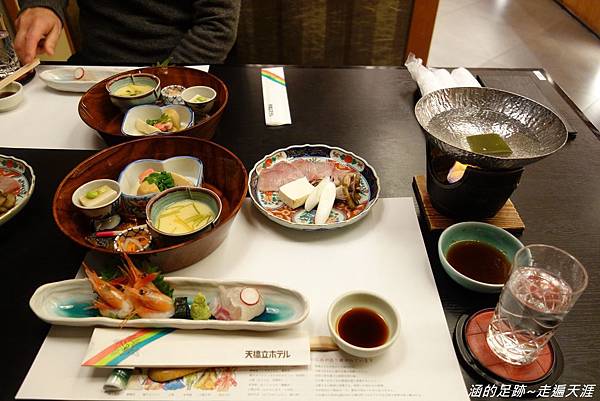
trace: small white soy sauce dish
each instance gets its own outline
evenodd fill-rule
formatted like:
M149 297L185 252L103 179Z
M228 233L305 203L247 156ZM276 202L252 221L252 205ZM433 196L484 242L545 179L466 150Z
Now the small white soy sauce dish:
M331 337L341 350L351 355L363 358L375 357L385 352L397 339L400 327L400 318L393 305L381 297L373 293L361 291L354 291L342 295L333 302L328 312L328 324Z

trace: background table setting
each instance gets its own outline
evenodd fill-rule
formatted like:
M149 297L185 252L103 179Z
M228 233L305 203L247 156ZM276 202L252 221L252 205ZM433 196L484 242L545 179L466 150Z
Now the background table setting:
M169 275L215 279L266 281L299 290L311 303L307 319L293 330L305 337L328 336L327 310L336 297L350 290L374 291L393 303L399 314L398 340L381 356L365 359L351 357L341 351L312 353L295 367L220 367L214 373L229 383L218 395L222 399L319 399L338 398L467 399L474 386L484 382L458 361L452 336L460 316L497 305L498 294L483 294L463 288L445 273L436 250L440 231L431 231L419 210L413 186L414 177L426 174L426 139L413 111L420 91L406 68L337 68L283 67L284 79L280 83L258 66L226 66L197 67L225 83L228 93L215 130L208 138L237 156L251 177L256 164L278 156L274 152L294 145L321 144L340 149L369 164L378 180L378 199L354 224L332 230L305 232L284 227L254 207L251 197L244 199L223 243L207 256ZM0 248L10 320L6 352L10 373L4 380L1 399L131 399L165 397L172 399L204 399L217 396L215 391L191 391L192 383L179 388L151 389L141 376L131 380L139 385L114 396L101 391L110 370L80 367L92 334L92 328L51 326L38 319L29 307L29 300L38 286L83 275L80 267L84 258L94 260L84 247L70 240L56 223L52 207L57 189L75 166L108 146L102 136L83 122L77 109L83 92L65 92L48 87L41 78L45 72L62 66L42 65L24 89L24 100L16 109L0 113L0 154L25 160L35 173L35 187L24 209L0 226ZM483 85L511 91L536 100L558 113L571 135L565 145L557 153L526 168L511 199L525 227L518 239L526 245L540 243L558 246L578 258L590 274L588 287L555 334L564 358L564 369L557 383L570 385L595 385L600 375L600 325L596 306L600 298L600 284L597 271L600 258L600 178L600 134L544 71L524 69L470 69ZM281 93L265 94L264 79L269 79L276 93L283 83L290 111L280 123L267 124L263 97L274 96L276 107L282 102ZM107 71L126 71L130 67L101 67Z

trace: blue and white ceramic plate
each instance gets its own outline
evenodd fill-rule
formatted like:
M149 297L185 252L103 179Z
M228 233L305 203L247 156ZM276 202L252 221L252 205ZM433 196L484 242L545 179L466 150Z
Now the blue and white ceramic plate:
M194 121L194 112L188 107L184 105L173 104L169 104L161 107L153 104L146 104L133 107L126 112L121 128L122 135L131 136L138 136L142 137L150 135L164 135L173 134L181 130L186 129L193 125ZM144 133L138 130L136 126L136 122L138 119L143 121L159 119L164 112L169 109L173 110L179 115L180 121L180 126L175 130L168 132L162 132L157 129L155 133L149 134Z
M14 180L11 192L15 193L16 197L16 205L4 214L0 214L0 226L5 223L17 214L28 202L34 190L35 184L35 176L31 167L24 161L10 156L0 155L0 175L3 180Z
M379 198L380 188L380 182L376 172L366 161L353 153L340 148L320 144L314 145L307 144L303 145L296 145L275 151L257 162L249 174L249 194L255 206L266 216L271 220L286 227L303 231L333 229L343 227L358 221L366 215ZM259 180L260 174L279 163L284 162L292 163L299 160L311 162L324 162L332 165L337 174L350 173L358 173L360 177L360 201L357 207L352 210L345 201L336 200L327 222L323 224L314 224L316 208L308 213L303 206L296 209L292 209L283 203L278 197L278 191L259 191Z

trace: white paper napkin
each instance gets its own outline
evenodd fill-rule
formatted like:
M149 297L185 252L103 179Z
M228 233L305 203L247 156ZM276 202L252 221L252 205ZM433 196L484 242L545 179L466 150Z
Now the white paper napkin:
M426 67L422 63L422 59L418 58L411 52L407 58L405 65L410 73L414 81L416 81L423 96L435 90L454 87L479 87L481 86L477 80L466 68L462 67L457 68L450 72L444 69L435 69Z
M275 67L271 68L261 68L261 75L265 120L267 126L280 126L292 123L290 113L284 71L283 67Z
M453 70L450 75L456 83L456 86L465 87L482 87L477 80L465 67L460 67Z

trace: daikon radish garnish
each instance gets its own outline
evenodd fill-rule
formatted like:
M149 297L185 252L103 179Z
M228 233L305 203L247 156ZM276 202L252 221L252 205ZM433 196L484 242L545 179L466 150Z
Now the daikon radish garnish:
M80 80L84 77L85 73L85 71L82 67L78 67L73 71L73 75L75 80Z
M244 287L240 293L240 298L244 304L251 306L254 305L258 303L260 299L260 293L254 288L248 287Z
M319 202L319 201L323 187L330 181L330 177L324 177L314 189L311 193L306 200L305 205L305 211L311 211Z
M325 224L333 207L336 195L336 188L334 182L328 180L322 189L321 192L315 218L315 224Z

